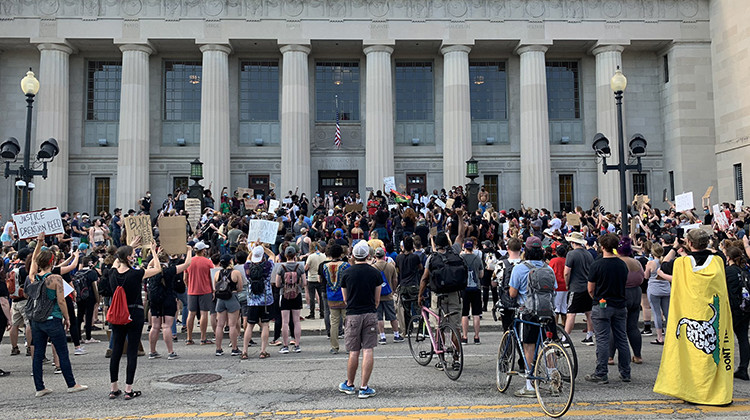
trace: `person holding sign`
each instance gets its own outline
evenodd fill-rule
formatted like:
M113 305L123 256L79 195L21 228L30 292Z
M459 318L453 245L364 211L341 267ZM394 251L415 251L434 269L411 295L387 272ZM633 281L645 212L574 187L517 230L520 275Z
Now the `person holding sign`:
M12 219L9 219L4 226L2 233L0 236L0 240L3 246L10 246L15 239L15 225Z

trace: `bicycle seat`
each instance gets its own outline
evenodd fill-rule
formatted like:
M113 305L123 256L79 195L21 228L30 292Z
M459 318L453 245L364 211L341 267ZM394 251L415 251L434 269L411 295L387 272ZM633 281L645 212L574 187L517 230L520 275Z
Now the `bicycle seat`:
M550 322L554 320L554 318L550 316L542 316L538 318L539 322L542 323Z

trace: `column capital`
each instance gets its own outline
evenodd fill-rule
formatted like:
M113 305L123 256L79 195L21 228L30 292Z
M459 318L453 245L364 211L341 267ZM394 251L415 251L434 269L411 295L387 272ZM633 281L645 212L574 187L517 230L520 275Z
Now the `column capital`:
M60 51L65 53L69 55L73 53L75 50L72 46L65 41L60 42L51 42L37 43L37 47L40 52L45 50Z
M445 55L452 52L463 52L468 54L471 50L471 46L470 45L460 44L455 44L453 45L446 45L442 46L440 50L441 54Z
M376 45L372 45L366 46L363 50L363 51L366 55L370 53L379 52L385 52L389 54L392 54L394 50L392 46L380 44Z
M548 49L548 45L536 44L519 44L514 51L516 55L521 55L528 52L539 52L546 53Z
M302 52L309 55L311 51L310 45L302 44L285 44L280 47L281 54L288 52Z
M202 44L200 47L200 52L204 53L208 51L215 51L222 52L228 55L232 52L231 46L227 44L215 43L209 43L207 44Z
M601 54L601 53L612 52L622 53L625 49L625 45L619 44L603 44L599 43L590 50L590 53L595 56Z
M142 43L125 43L119 44L115 42L121 52L133 51L137 51L147 53L145 54L151 55L156 52L155 48L148 42Z

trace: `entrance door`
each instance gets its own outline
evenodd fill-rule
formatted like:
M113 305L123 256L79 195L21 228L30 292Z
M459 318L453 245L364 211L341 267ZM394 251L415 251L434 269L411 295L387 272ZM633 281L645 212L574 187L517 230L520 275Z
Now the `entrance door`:
M426 183L426 174L423 173L419 174L407 174L406 177L407 182L406 186L407 194L412 195L416 193L423 195L427 194Z
M560 210L570 212L573 208L573 199L574 195L573 184L573 174L564 174L559 176L559 190Z
M351 192L358 192L358 171L319 171L318 176L319 180L318 189L322 196L330 191L334 192L338 192L340 196L347 195Z
M248 188L255 190L254 191L254 196L261 194L265 197L269 192L269 175L265 175L249 174Z

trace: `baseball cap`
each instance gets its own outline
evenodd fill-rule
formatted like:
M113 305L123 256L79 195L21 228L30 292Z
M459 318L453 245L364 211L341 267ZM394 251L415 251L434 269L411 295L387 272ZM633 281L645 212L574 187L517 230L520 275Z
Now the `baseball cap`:
M380 258L384 257L386 253L385 254L385 250L381 247L379 247L374 250L375 257Z
M537 237L535 236L531 236L526 240L525 244L525 248L541 248L542 246L541 240Z
M88 249L88 244L84 243L82 243L78 245L78 250L82 250L83 251L87 249Z
M257 263L261 262L264 254L264 250L262 246L257 246L252 249L251 262L253 263Z
M353 249L352 254L355 258L360 260L365 259L369 256L370 252L370 248L366 241L360 241L355 245Z
M195 250L198 251L204 250L210 248L210 246L202 241L200 241L195 244Z
M297 251L295 247L290 245L285 250L285 254L287 257L291 256L295 256L297 253Z
M220 262L223 264L227 264L231 261L232 257L230 254L225 254L221 256Z
M474 243L471 241L466 241L464 244L464 248L468 250L472 250L474 247Z

